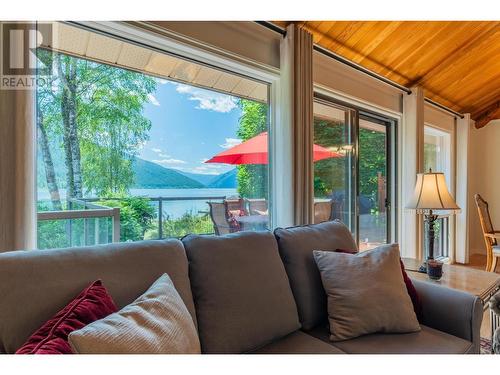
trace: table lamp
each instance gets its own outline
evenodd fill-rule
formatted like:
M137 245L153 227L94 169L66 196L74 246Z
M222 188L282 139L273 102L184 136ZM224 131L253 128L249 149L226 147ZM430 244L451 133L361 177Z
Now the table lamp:
M420 214L424 214L425 220L428 224L428 255L427 259L420 268L418 272L427 273L427 261L434 260L435 221L439 218L435 211L450 211L450 213L454 213L460 210L460 208L452 197L447 188L444 173L433 172L430 168L428 173L421 173L417 174L417 179L413 196L406 208L413 210Z

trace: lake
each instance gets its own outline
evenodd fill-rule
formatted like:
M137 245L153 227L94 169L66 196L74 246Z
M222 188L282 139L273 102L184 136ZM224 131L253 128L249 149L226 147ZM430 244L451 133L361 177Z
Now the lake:
M210 200L220 201L225 197L238 196L237 189L219 189L202 188L198 189L131 189L130 192L132 196L154 197L175 198L187 197L192 198L199 197L203 199L183 200L163 201L163 209L164 217L168 217L173 219L181 217L184 213L189 212L193 214L205 213L209 211L209 208L207 204L208 198L213 198ZM156 206L159 203L155 202Z
M202 188L198 189L129 189L132 196L155 198L161 197L166 198L193 198L193 200L185 200L163 201L163 209L164 217L168 217L173 219L181 217L184 213L188 212L195 214L208 212L209 208L207 202L209 197L216 201L220 201L224 197L238 196L237 189L219 189ZM49 200L50 196L46 190L38 190L38 200ZM65 199L65 189L60 189L61 198ZM153 202L157 206L159 202Z

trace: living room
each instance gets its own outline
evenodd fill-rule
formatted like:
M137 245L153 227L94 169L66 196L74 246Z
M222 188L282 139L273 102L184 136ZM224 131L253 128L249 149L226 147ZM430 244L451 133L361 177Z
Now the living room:
M496 14L458 6L453 10L437 7L433 16L404 9L389 18L373 3L336 9L322 1L316 7L297 6L283 14L277 4L254 16L234 9L225 14L202 2L194 10L180 4L171 11L135 13L135 6L105 6L97 20L90 8L52 12L34 3L29 14L13 4L0 22L2 59L0 83L0 346L0 364L24 363L15 354L101 354L104 362L119 354L134 366L145 359L131 354L178 354L182 356L158 356L167 365L174 357L203 366L212 356L184 356L190 354L217 354L220 362L230 354L255 354L241 357L250 372L287 354L292 373L313 359L339 361L347 369L373 364L389 355L401 366L411 353L424 356L424 367L444 368L454 360L465 361L465 366L493 365L500 348L500 199L497 192L500 130L500 23ZM360 362L348 354L378 354ZM55 359L41 359L40 366L60 366ZM65 356L85 364L88 356Z

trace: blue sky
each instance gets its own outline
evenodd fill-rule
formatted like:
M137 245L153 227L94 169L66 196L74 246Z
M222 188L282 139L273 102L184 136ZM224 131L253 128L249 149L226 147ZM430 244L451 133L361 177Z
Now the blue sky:
M231 96L169 81L160 80L156 92L150 96L150 102L144 106L144 115L152 121L149 141L144 144L138 156L166 167L192 173L209 174L221 174L235 167L231 165L206 163L204 161L227 148L239 143L236 133L241 112L237 105L237 99Z

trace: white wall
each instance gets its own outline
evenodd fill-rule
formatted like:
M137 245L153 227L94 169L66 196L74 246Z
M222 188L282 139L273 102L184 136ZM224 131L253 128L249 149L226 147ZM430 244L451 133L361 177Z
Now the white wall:
M487 126L480 129L471 128L469 150L469 210L470 214L469 227L469 246L471 254L478 253L485 254L485 247L479 222L479 218L473 197L475 193L479 193L489 203L491 219L496 230L500 230L500 120L496 120L489 123Z

